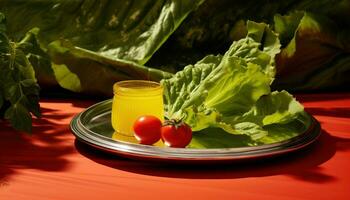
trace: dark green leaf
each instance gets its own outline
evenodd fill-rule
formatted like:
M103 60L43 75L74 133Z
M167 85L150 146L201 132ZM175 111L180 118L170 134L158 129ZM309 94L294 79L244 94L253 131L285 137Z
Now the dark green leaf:
M288 42L279 55L276 60L278 72L274 87L279 89L304 90L326 89L331 87L336 88L346 88L346 85L350 84L350 79L348 78L350 71L350 63L349 65L350 54L349 41L342 36L350 31L338 26L336 22L331 18L321 15L309 12L297 12L286 16L277 15L275 18L275 26L277 31L280 31L280 35L285 42Z
M33 28L33 29L26 33L25 37L21 40L19 47L20 48L25 52L28 52L26 56L31 64L34 68L36 73L35 75L37 79L40 84L46 87L54 86L58 84L55 78L54 73L51 67L51 60L49 56L40 46L37 40L37 36L39 32L39 28Z
M36 116L37 117L41 117L40 107L39 102L39 96L37 95L27 95L21 99L21 104L27 108L29 112Z
M6 110L5 115L5 119L8 119L13 127L18 130L24 131L28 133L31 133L32 121L31 115L30 114L25 107L21 104L13 104Z

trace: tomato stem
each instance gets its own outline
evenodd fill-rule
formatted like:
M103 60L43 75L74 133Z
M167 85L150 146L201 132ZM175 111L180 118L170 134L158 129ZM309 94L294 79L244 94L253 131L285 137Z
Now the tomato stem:
M181 119L169 119L171 120L166 120L163 124L163 126L172 125L170 126L175 126L176 130L177 129L182 125L184 124Z

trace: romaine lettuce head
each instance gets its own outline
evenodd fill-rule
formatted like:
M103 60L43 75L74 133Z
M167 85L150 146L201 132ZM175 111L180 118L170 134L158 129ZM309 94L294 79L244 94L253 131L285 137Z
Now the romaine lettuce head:
M223 55L209 55L193 65L186 66L183 71L176 73L174 77L163 80L165 108L167 118L182 119L191 126L193 131L200 131L207 128L220 128L229 133L248 135L253 141L261 140L269 135L269 130L264 127L274 124L284 125L298 119L299 116L304 114L303 108L287 91L277 92L271 92L270 85L273 81L275 73L275 66L274 59L280 48L280 43L276 34L270 30L266 24L247 21L248 34L245 38L233 43L227 52Z

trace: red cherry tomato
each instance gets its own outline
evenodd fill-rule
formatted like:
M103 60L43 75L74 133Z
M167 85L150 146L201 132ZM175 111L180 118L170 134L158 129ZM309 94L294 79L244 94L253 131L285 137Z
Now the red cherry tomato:
M145 115L140 117L134 122L133 128L135 133L135 138L142 144L152 145L153 144L159 140L161 135L161 131L162 124L161 120L154 116L149 115Z
M192 132L191 127L184 123L180 123L178 124L170 124L164 125L161 129L161 138L165 145L169 147L183 148L187 146L190 142L192 138Z

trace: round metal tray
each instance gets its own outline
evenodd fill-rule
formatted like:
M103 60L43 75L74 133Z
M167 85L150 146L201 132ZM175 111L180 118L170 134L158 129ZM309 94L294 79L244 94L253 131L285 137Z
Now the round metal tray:
M205 149L175 148L152 146L139 144L116 139L113 135L114 131L111 126L110 117L112 100L106 100L90 107L73 118L70 125L72 131L78 140L89 145L107 152L134 159L177 162L191 162L189 163L204 162L232 161L254 159L274 156L298 150L309 145L315 141L320 134L320 126L316 119L309 115L312 122L310 126L306 131L291 139L276 143L249 147Z

